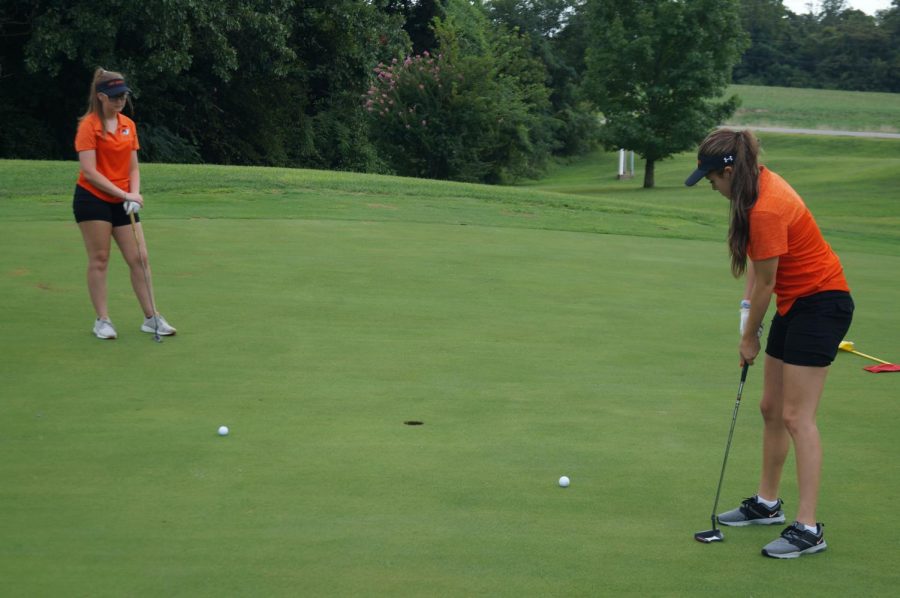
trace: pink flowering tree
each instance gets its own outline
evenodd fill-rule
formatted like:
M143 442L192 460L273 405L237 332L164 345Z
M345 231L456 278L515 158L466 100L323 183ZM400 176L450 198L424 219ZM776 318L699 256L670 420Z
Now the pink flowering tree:
M534 141L533 131L543 130L539 122L541 109L531 101L519 78L504 72L503 63L490 53L483 55L462 55L449 44L449 51L435 55L425 52L377 66L372 84L362 101L370 118L372 136L381 157L395 173L405 176L478 182L498 182L535 173L550 151L544 143Z

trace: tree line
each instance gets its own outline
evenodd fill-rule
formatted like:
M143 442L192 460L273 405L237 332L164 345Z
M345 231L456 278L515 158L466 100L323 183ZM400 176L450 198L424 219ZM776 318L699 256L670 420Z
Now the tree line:
M752 42L733 71L735 83L775 86L821 88L863 91L900 92L900 1L893 0L892 7L873 16L848 8L845 0L822 0L819 11L796 14L786 9L780 0L749 0L741 3L741 17L743 26Z
M738 98L722 98L733 70L736 82L897 90L899 3L875 19L846 8L841 0L826 0L820 14L792 15L779 0L325 0L145 0L141 2L70 0L0 0L0 158L74 159L72 143L78 116L85 111L90 75L97 66L125 73L133 92L132 115L138 123L144 161L286 166L359 171L492 183L539 175L552 156L580 155L598 146L632 148L646 159L645 186L653 186L653 163L690 147L738 106ZM881 43L878 61L867 57Z

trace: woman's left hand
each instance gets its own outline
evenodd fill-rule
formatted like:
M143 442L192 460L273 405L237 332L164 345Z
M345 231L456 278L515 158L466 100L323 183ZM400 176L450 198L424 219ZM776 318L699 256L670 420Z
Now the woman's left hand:
M137 214L143 206L143 197L138 193L126 192L124 198L123 206L127 215Z
M123 197L123 201L127 201L136 202L141 207L143 207L143 203L144 201L142 196L140 193L130 192L126 192Z

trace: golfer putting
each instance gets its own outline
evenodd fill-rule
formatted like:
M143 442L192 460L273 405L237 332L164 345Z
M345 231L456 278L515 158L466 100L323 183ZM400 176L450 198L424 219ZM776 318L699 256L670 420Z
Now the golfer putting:
M776 312L769 328L764 360L763 389L760 408L764 424L761 474L756 493L731 510L713 516L712 542L723 537L715 524L734 527L783 524L786 520L779 488L783 467L791 444L795 453L799 493L795 520L761 550L764 556L783 559L818 553L826 549L823 525L816 516L822 457L820 438L815 418L829 368L850 325L854 307L841 262L824 239L814 219L798 194L784 179L758 163L759 143L751 131L720 129L708 135L699 147L697 167L684 183L691 187L704 177L730 204L729 246L733 276L747 275L743 305L750 309L741 317L740 365L754 365L761 348L758 332L772 297L776 295Z

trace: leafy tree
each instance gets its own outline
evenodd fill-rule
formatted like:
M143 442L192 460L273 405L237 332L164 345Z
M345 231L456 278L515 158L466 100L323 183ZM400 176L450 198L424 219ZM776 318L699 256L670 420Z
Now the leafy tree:
M784 55L784 49L789 31L789 22L787 18L787 11L781 0L745 0L739 4L742 26L750 38L750 44L735 67L733 75L734 80L746 84L775 85L783 75L783 69L790 60L790 56Z
M892 7L879 13L879 22L884 29L888 38L888 47L893 49L889 59L889 65L886 76L889 83L884 91L900 92L900 0L893 0Z
M402 16L385 14L367 0L294 1L292 12L295 32L289 44L298 53L297 80L301 82L297 93L286 98L284 104L289 120L299 122L290 153L298 164L315 168L372 171L382 171L384 167L369 138L368 118L359 101L369 85L372 71L378 63L409 51L409 39L402 27Z
M587 73L584 90L604 115L606 121L601 134L606 148L631 148L645 159L644 188L654 187L654 163L679 152L693 148L711 128L717 125L738 106L737 96L718 102L730 79L731 70L746 45L746 38L739 23L737 2L733 0L590 0L586 7L592 43L587 52Z
M580 98L578 85L583 73L583 55L585 47L582 43L579 20L573 17L580 0L493 0L486 3L491 20L496 25L519 37L528 48L531 56L542 62L547 74L546 84L550 91L550 111L554 124L555 152L564 155L584 154L596 145L599 124L592 106Z
M817 58L814 72L817 79L822 82L823 87L869 91L879 90L890 84L887 80L889 76L891 56L888 33L882 28L875 27L875 18L858 11L846 10L836 15L829 15L821 20L823 26L816 36L810 40Z
M442 0L379 0L377 4L381 10L391 15L397 15L402 17L403 29L407 34L412 44L412 53L419 54L425 51L433 51L438 44L431 26L434 18L444 17Z
M445 7L445 18L433 21L438 45L437 55L427 52L378 66L377 77L363 102L372 119L372 130L381 153L395 172L402 175L479 182L498 182L536 173L546 160L552 140L545 112L548 103L542 64L528 56L527 49L518 39L492 31L480 7L464 0L450 0Z
M897 3L874 18L850 7L845 0L824 0L817 12L810 11L798 15L786 9L780 0L745 0L741 5L742 24L753 41L734 72L734 82L803 87L833 88L874 91L896 91L899 85L900 45L892 36L891 15L898 12Z
M0 8L0 69L8 78L0 88L0 114L16 124L17 135L0 130L0 150L6 155L29 155L43 151L43 157L70 157L77 116L83 111L89 78L96 66L125 72L134 91L145 155L160 160L200 160L223 163L304 165L328 168L377 169L377 158L367 138L367 121L357 99L367 87L371 69L381 59L403 51L409 44L398 18L387 15L367 0L147 0L137 3L114 0L100 4L79 0L5 0ZM52 147L22 147L22 139L52 139Z

